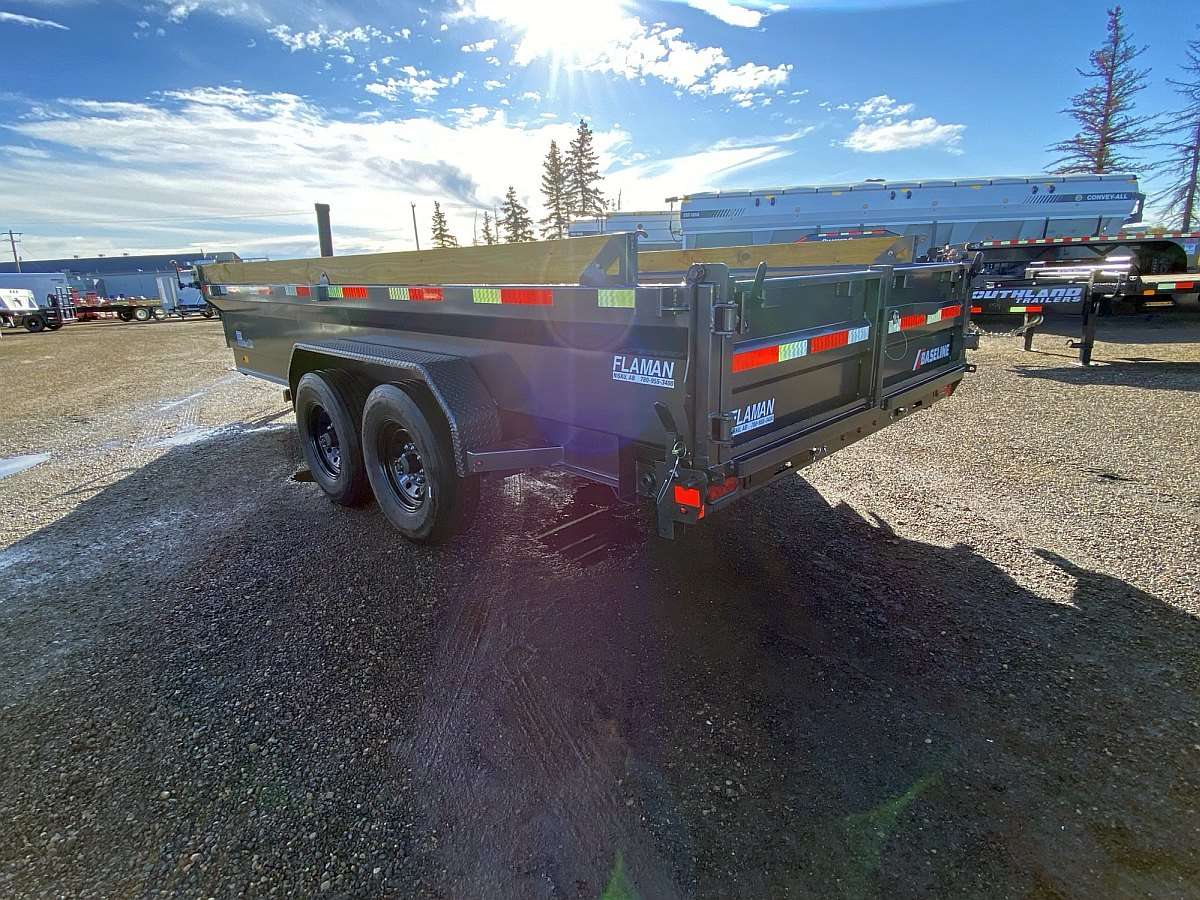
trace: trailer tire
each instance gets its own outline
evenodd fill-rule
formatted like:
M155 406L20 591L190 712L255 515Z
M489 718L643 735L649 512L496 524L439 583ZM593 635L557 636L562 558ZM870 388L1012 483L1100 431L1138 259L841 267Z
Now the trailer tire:
M359 427L362 407L361 395L345 374L337 371L318 371L305 374L299 381L293 396L298 433L304 455L314 479L333 502L345 506L358 506L370 498L370 486L365 472Z
M391 523L408 539L420 543L442 543L465 529L473 518L479 499L479 477L460 478L457 473L448 429L423 385L412 385L411 392L393 384L377 386L368 397L363 412L363 449L367 473L378 504Z
M133 310L132 315L137 322L142 323L149 321L152 317L152 313L150 309L146 307L138 307Z
M207 304L199 313L206 319L210 319L214 316L215 310L212 306Z
M116 314L119 319L124 322L130 322L133 318L133 312L127 309L121 309L116 311Z
M64 324L63 320L60 315L55 317L46 319L45 324L48 330L52 331L56 331L62 328Z
M44 318L40 316L33 316L26 318L24 325L27 331L34 333L38 333L42 331L46 328L46 322Z

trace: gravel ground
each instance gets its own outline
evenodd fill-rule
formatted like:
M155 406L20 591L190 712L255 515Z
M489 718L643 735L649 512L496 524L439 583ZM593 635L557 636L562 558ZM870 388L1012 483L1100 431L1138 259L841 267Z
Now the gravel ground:
M569 476L523 476L490 486L475 530L446 549L414 548L393 535L378 510L333 508L312 484L294 480L300 457L278 389L235 375L217 322L88 325L0 339L0 458L0 803L0 896L109 896L670 897L1200 898L1200 316L1101 322L1097 369L1077 369L1061 335L1041 334L1031 355L1013 338L988 336L974 359L981 369L950 399L828 459L668 544L652 537L644 519Z

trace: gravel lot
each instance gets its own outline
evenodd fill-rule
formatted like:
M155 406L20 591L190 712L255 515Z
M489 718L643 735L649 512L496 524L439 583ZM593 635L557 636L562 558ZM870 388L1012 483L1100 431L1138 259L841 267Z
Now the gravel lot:
M77 325L51 335L5 334L0 341L0 457L36 464L0 480L0 896L272 896L507 897L1200 898L1200 317L1102 320L1094 370L1076 368L1061 336L1039 335L1037 354L1020 353L1017 338L988 336L974 359L981 368L954 397L827 460L668 544L650 536L644 519L567 476L522 476L491 486L474 531L446 549L415 548L396 538L376 508L348 511L328 504L313 484L293 480L301 460L278 389L236 375L216 321ZM599 508L586 524L546 533Z

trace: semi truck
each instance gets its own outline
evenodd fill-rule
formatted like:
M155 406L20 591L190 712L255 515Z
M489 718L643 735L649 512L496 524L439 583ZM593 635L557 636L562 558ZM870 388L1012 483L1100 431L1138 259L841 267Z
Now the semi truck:
M636 235L621 234L540 242L386 254L199 266L202 290L219 311L238 371L279 385L294 408L298 437L313 478L334 503L355 506L373 497L399 533L416 542L445 541L467 525L479 501L479 479L554 467L608 486L624 499L644 501L655 509L658 533L665 538L850 444L952 395L966 373L969 268L963 263L842 267L798 272L792 263L810 248L723 248L692 258L681 276L677 251L638 252ZM787 274L773 274L766 260L752 261L751 252L773 252Z

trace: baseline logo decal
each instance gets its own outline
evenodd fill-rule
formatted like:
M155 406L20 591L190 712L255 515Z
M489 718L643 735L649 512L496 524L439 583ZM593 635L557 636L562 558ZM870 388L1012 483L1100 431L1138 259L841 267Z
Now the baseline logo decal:
M1048 289L1044 288L1039 289L1025 288L976 290L972 292L972 300L1004 300L1023 301L1029 303L1061 303L1078 302L1083 299L1084 290L1083 286L1066 286Z
M236 330L234 333L234 342L236 346L245 349L254 349L255 344L252 340L244 336L240 330Z
M731 434L735 436L743 433L773 423L775 416L775 398L749 404L745 407L733 411L734 423Z
M916 371L926 365L947 359L950 355L951 345L947 343L936 347L918 350L912 371Z
M677 361L634 356L614 355L612 373L613 380L665 388L675 388L674 369Z

